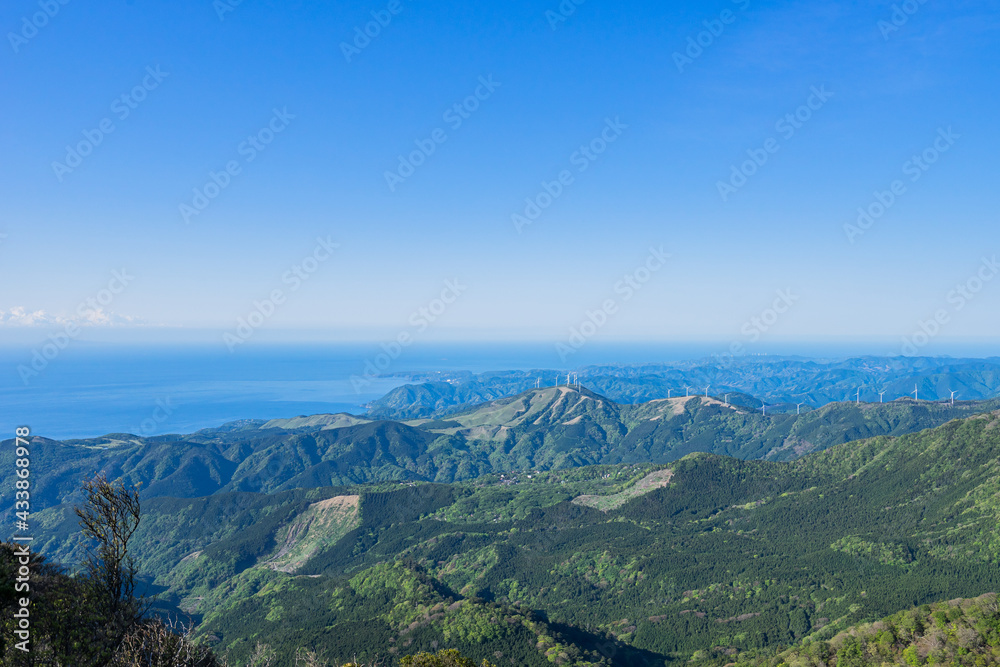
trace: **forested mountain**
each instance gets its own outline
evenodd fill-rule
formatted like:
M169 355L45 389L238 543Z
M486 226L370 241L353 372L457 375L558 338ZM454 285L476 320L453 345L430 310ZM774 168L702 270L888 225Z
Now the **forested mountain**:
M704 360L666 364L591 366L576 369L579 380L590 389L620 403L637 403L687 393L703 393L707 386L713 396L721 397L726 393L742 393L761 398L783 411L794 410L798 402L813 407L856 399L860 388L862 401L875 402L883 391L887 400L913 395L915 386L923 400L949 399L953 390L966 400L990 399L1000 394L1000 358L966 359L906 357L864 357L842 360L817 360L792 357L749 356L734 357L723 355ZM475 374L466 372L411 375L413 383L398 388L368 405L369 416L382 419L406 419L437 416L528 390L540 380L543 387L566 383L567 370L504 371Z
M889 621L893 636L863 625L910 607L1000 591L1000 401L835 402L797 414L797 405L770 405L739 391L618 403L580 383L491 398L445 414L398 421L343 414L241 421L191 434L146 438L125 434L62 442L32 438L32 491L37 549L60 562L79 562L84 552L73 507L82 481L96 472L142 487L144 516L135 540L140 567L161 609L191 615L200 637L239 665L263 642L276 649L280 665L293 665L299 648L317 651L331 660L396 658L448 646L498 665L658 665L691 660L707 664L859 664L856 659L904 660L987 654L967 647L975 630L979 648L990 646L988 600L925 610ZM657 386L647 368L604 374L612 391ZM807 370L785 361L788 377L774 380L775 388L805 381ZM943 366L909 360L897 368L933 374ZM0 447L0 470L14 471L12 447ZM860 372L849 364L832 374ZM931 630L935 618L952 625Z
M780 665L863 667L867 665L951 665L960 667L996 664L1000 658L1000 616L996 593L990 593L974 599L957 599L903 611L875 622L854 627L838 634L829 641L812 642L770 655L743 654L736 662L737 667L776 667Z
M763 414L760 410L738 407L738 402L753 403L749 397L730 396L731 404L698 395L631 405L618 404L585 388L562 387L531 390L435 420L371 421L349 415L320 415L264 422L248 420L183 436L141 437L125 434L62 442L34 438L33 498L42 508L71 500L83 477L98 471L142 486L144 497L197 497L232 491L264 492L387 481L433 481L447 483L475 478L485 474L526 470L551 470L586 465L628 463L667 463L693 452L718 453L745 459L787 460L843 442L878 435L897 435L939 425L951 419L1000 407L1000 401L957 402L955 406L906 399L884 404L833 404L802 413ZM14 472L13 447L0 448L0 477L8 484Z
M239 660L260 640L274 646L289 666L298 647L325 651L330 659L391 657L447 646L500 665L589 664L633 665L695 660L708 664L771 659L770 653L794 644L838 649L849 626L881 619L909 607L1000 591L1000 411L949 422L938 428L897 437L882 436L844 444L788 462L746 461L710 454L691 454L666 466L619 464L488 476L457 484L405 483L297 490L271 494L223 493L200 499L149 498L138 537L140 565L165 591L163 598L197 615L200 635ZM46 552L68 554L74 540L67 507L45 511ZM906 653L910 642L923 641L906 620L907 633L873 634L862 650ZM945 628L917 647L959 650L970 638L951 640ZM944 610L958 637L994 619L964 621ZM482 424L495 424L499 417L478 412Z

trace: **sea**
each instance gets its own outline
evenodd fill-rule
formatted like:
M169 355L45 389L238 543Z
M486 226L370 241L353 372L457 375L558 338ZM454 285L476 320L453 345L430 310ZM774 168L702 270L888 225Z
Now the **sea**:
M12 437L17 427L28 426L34 435L57 439L90 438L112 433L128 433L146 436L191 432L243 419L272 419L324 413L364 413L365 404L408 382L414 374L432 372L551 369L568 370L594 364L631 364L668 362L704 358L726 351L719 343L623 344L589 344L567 360L561 359L551 343L429 343L405 349L385 367L380 376L356 382L383 351L378 344L282 344L247 346L232 353L219 344L153 345L104 344L76 341L48 360L37 374L25 376L24 368L31 367L33 348L0 344L0 440ZM870 347L822 344L778 347L772 352L831 358L878 352Z

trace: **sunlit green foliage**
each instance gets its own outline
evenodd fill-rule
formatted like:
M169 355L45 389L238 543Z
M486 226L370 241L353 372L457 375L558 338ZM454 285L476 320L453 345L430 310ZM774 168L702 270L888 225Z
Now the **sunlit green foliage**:
M962 599L928 605L898 613L873 623L861 625L837 634L828 641L811 642L770 656L744 654L736 661L738 667L825 667L830 664L839 667L861 667L869 665L895 665L916 667L922 665L976 666L997 664L1000 660L1000 619L996 594L991 593L974 599Z

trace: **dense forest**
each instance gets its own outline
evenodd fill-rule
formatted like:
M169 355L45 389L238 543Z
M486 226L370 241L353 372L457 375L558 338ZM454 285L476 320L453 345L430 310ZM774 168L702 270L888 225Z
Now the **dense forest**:
M846 443L789 462L749 461L698 452L666 465L622 464L487 475L462 483L402 482L299 489L269 494L235 492L190 499L155 497L143 501L143 518L133 538L138 571L159 594L156 609L196 623L194 638L234 664L246 664L264 647L274 652L274 665L292 665L302 651L330 664L352 660L393 663L407 656L455 648L472 661L522 665L660 665L684 661L767 661L796 646L795 660L832 660L846 632L909 609L948 600L976 598L1000 590L1000 504L1000 412L952 421L938 428L897 437L884 436ZM74 516L65 507L47 511L45 552L66 563L84 552ZM938 641L894 631L893 652L912 639L922 647ZM961 621L981 635L980 648L992 641L981 620Z

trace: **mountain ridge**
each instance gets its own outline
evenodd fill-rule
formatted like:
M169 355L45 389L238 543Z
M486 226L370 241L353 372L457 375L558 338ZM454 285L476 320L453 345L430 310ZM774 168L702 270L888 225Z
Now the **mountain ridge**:
M891 397L912 395L914 385L925 399L939 400L950 398L952 389L968 400L987 400L1000 394L1000 357L984 359L966 359L919 357L861 357L831 360L764 356L731 357L720 355L714 358L675 363L587 366L577 369L576 377L594 390L620 403L637 403L681 393L686 387L700 391L708 385L720 396L727 392L758 396L787 410L802 402L812 407L854 399L858 388L871 401L883 391ZM397 388L367 405L368 417L403 419L434 417L533 388L536 383L565 383L567 371L544 370L487 372L476 374L467 372L412 374L411 383Z
M196 497L235 491L272 492L290 489L396 481L432 481L450 483L493 473L624 463L668 463L693 452L708 452L748 459L788 460L844 442L881 435L898 435L940 425L952 419L999 408L1000 401L958 402L954 406L904 400L882 404L835 403L803 414L764 414L704 396L677 397L638 404L619 404L587 388L539 388L492 401L434 420L368 420L346 415L319 415L203 430L189 435L143 438L125 433L64 442L35 438L34 498L41 508L71 501L84 477L96 471L142 485L143 496ZM7 482L14 469L12 458L0 474ZM8 446L0 450L0 465L13 455Z

